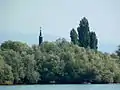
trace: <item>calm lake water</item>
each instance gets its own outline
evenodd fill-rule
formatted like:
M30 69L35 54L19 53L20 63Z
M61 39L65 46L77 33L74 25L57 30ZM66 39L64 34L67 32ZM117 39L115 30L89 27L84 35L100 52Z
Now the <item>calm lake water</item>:
M120 83L119 85L117 84L118 85L114 84L109 84L105 85L107 84L101 85L103 84L99 84L89 85L91 84L87 85L89 84L85 85L81 84L83 85L25 85L11 86L0 86L0 90L120 90Z

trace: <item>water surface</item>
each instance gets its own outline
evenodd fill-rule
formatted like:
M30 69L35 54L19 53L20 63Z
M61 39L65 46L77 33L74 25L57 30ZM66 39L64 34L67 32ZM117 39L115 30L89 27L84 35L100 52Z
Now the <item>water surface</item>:
M120 84L92 84L94 85L88 84L82 84L78 85L80 84L76 85L72 84L74 85L24 85L10 86L0 86L0 90L120 90Z

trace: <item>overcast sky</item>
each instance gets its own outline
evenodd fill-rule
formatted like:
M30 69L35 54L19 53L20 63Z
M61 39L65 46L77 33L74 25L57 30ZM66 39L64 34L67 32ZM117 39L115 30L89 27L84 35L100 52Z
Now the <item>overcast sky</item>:
M91 31L95 31L99 40L99 50L105 52L114 52L117 48L117 47L120 43L120 0L0 0L0 33L3 33L0 38L7 36L11 31L14 36L16 32L19 33L25 34L29 35L39 33L39 27L41 26L43 30L44 35L48 35L47 41L48 39L52 40L50 36L55 37L53 36L58 36L66 38L67 40L71 39L69 37L69 33L72 28L77 28L81 19L81 18L85 17L88 19ZM18 35L13 38L13 40L17 38L19 36Z

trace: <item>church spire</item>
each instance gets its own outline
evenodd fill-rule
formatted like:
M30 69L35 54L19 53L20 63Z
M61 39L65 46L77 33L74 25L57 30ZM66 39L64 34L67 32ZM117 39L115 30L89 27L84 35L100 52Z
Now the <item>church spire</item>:
M40 28L40 35L38 36L42 36L41 30L41 26Z
M41 28L40 26L40 30L39 39L39 46L40 46L43 40Z

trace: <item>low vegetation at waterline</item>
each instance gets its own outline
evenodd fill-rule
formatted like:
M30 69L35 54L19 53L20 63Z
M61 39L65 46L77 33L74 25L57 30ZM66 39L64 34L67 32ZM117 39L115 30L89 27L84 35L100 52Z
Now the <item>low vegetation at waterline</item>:
M0 84L48 84L52 83L61 84L79 83L83 83L87 82L92 83L120 83L120 61L119 54L120 50L119 48L117 52L118 54L113 54L103 53L99 51L92 49L81 47L65 40L66 39L58 39L54 42L43 42L40 46L36 45L28 46L27 44L16 41L6 41L0 45Z

